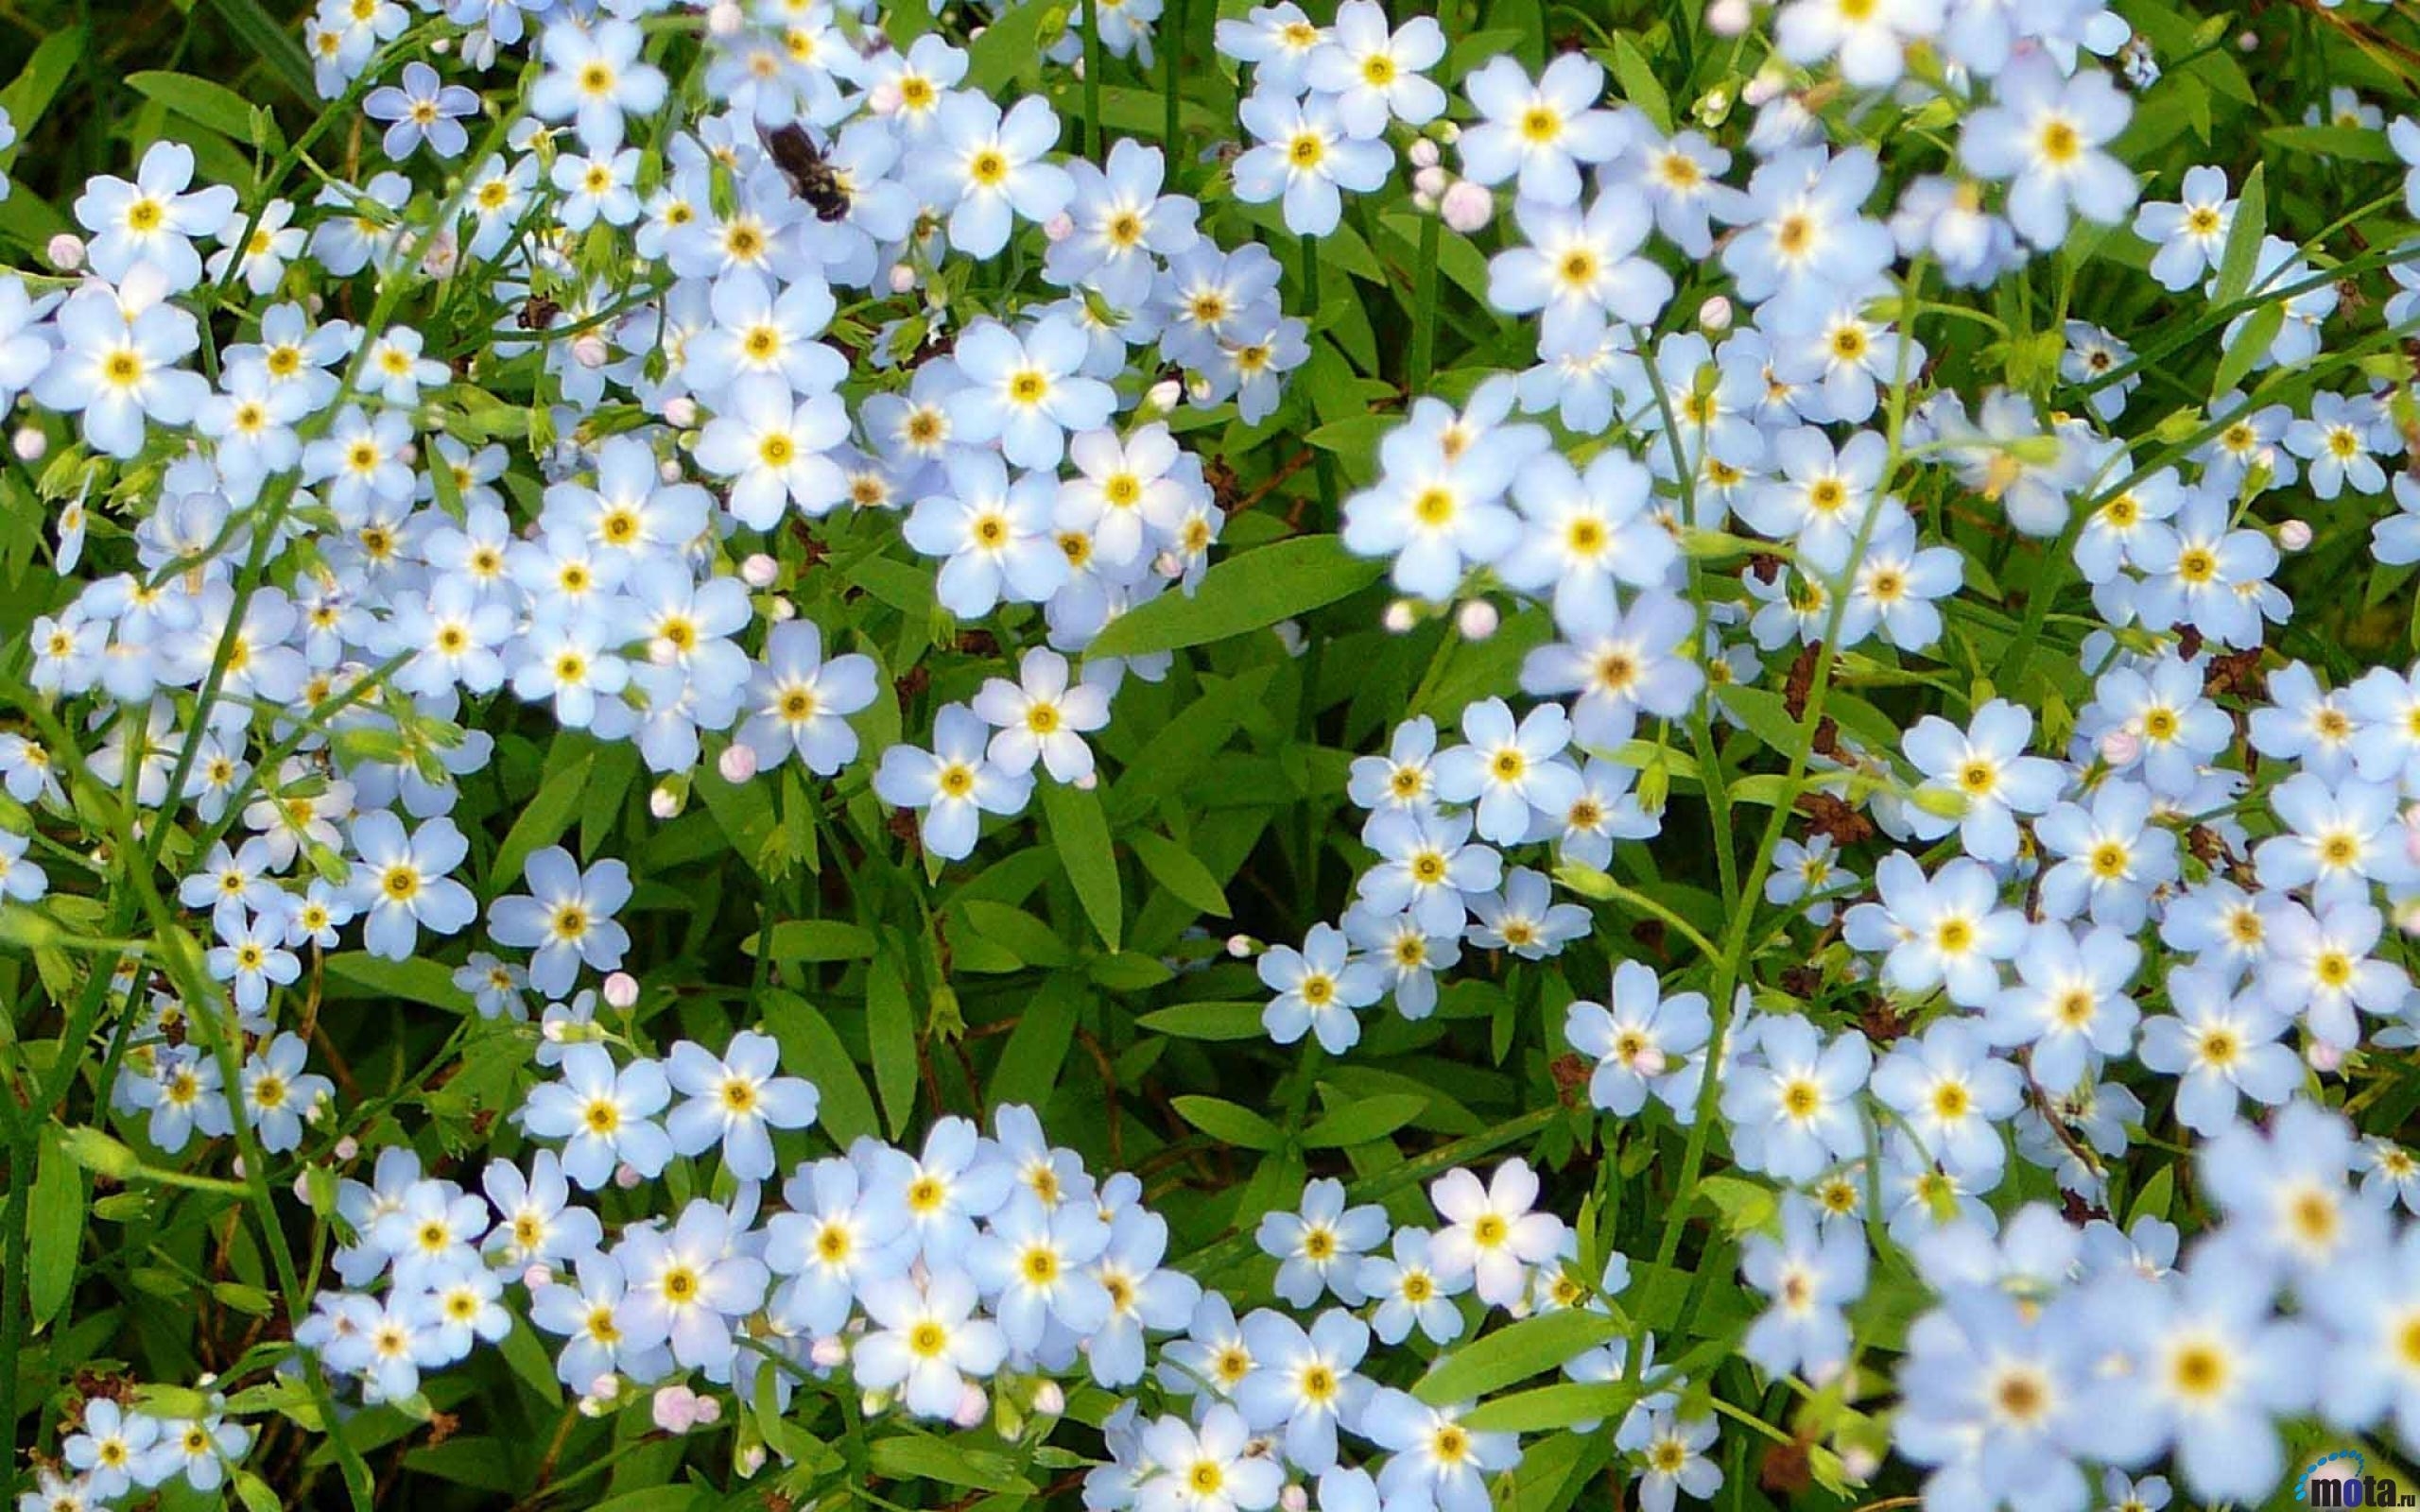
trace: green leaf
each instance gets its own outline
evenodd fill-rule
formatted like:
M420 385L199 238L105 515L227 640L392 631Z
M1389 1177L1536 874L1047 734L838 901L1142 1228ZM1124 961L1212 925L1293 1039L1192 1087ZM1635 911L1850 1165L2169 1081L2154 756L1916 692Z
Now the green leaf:
M295 28L271 15L258 0L213 0L214 6L251 56L262 60L298 99L319 106L310 60L293 33Z
M928 1480L990 1491L1031 1495L1037 1487L1018 1473L1012 1462L1001 1454L981 1451L952 1440L922 1435L887 1436L874 1441L870 1455L871 1468L879 1475L901 1480Z
M977 940L969 940L957 928L951 931L955 964L961 970L996 971L1031 966L1061 967L1072 960L1069 948L1055 929L1029 912L986 900L968 898L952 908ZM984 960L967 947L987 942L1005 956L1005 964Z
M562 1388L546 1347L525 1318L517 1315L500 1342L500 1352L516 1378L545 1405L559 1409L562 1402Z
M82 1174L55 1127L43 1128L28 1206L27 1296L33 1326L38 1331L59 1314L73 1292L78 1274L77 1263L84 1224L87 1196Z
M2242 298L2249 289L2256 269L2257 255L2266 230L2265 164L2256 165L2243 186L2230 225L2210 302L2214 307L2228 305Z
M0 107L6 107L17 130L20 147L60 92L84 52L88 32L79 26L52 31L35 48L16 78L0 94Z
M1194 595L1168 593L1113 621L1090 645L1087 655L1126 657L1200 644L1253 631L1342 599L1377 580L1386 567L1382 561L1358 558L1347 552L1337 536L1318 535L1293 538L1227 558L1210 569Z
M2270 349L2282 328L2286 314L2285 301L2276 300L2255 310L2227 344L2212 382L2211 393L2214 398L2235 388Z
M2285 149L2341 158L2351 161L2391 165L2400 162L2385 137L2375 129L2323 125L2273 127L2262 133L2266 143Z
M177 114L241 143L252 142L254 108L251 102L223 85L192 76L168 72L149 71L128 75L126 84ZM283 150L284 141L275 132L272 122L270 141L260 144L274 152Z
M1041 784L1042 806L1054 848L1086 914L1111 952L1120 950L1123 922L1122 894L1109 825L1097 789L1082 789L1046 779Z
M1026 0L1020 4L1002 7L970 46L967 80L969 86L996 96L1007 84L1039 61L1044 46L1043 36L1063 26L1069 8L1056 0Z
M854 1059L823 1013L797 993L770 987L758 996L764 1023L781 1045L785 1063L791 1071L810 1077L821 1094L818 1123L836 1143L844 1148L858 1137L879 1137L873 1104L855 1068Z
M873 934L859 925L838 919L819 919L780 920L771 926L769 954L775 961L798 963L830 962L869 958L876 953ZM760 948L759 936L752 935L742 940L742 951L753 956Z
M579 816L595 755L592 747L550 772L511 826L489 872L490 886L498 894L520 882L527 856L560 839Z
M2128 1214L2129 1228L2146 1217L2166 1220L2172 1205L2174 1182L2173 1165L2163 1163L2138 1189Z
M1199 1095L1185 1095L1173 1098L1171 1106L1186 1122L1222 1143L1246 1149L1268 1151L1277 1149L1284 1140L1281 1130L1267 1119L1236 1104L1217 1098Z
M1194 854L1172 840L1150 831L1138 831L1129 835L1129 843L1150 875L1170 893L1203 913L1224 918L1230 915L1229 904L1216 876Z
M1052 975L1027 1004L994 1072L988 1091L992 1105L1023 1104L1039 1108L1049 1103L1073 1041L1077 1020L1089 993L1079 979L1065 972Z
M1622 1382L1595 1383L1562 1383L1512 1394L1480 1404L1459 1419L1463 1427L1474 1432L1543 1432L1619 1418L1639 1396L1639 1384Z
M1193 1002L1141 1014L1135 1021L1138 1027L1174 1038L1216 1041L1256 1040L1266 1037L1262 1020L1266 1005L1257 1002Z
M1364 1097L1348 1103L1312 1124L1303 1134L1303 1144L1313 1148L1360 1145L1377 1140L1412 1122L1427 1108L1429 1098L1409 1092Z
M419 957L400 961L384 959L360 952L346 952L326 957L327 974L360 991L330 992L331 997L357 998L364 996L395 998L460 1014L472 1010L473 998L452 983L452 969L440 962Z
M1591 1348L1623 1334L1623 1323L1612 1314L1569 1307L1519 1321L1461 1347L1439 1361L1413 1387L1413 1395L1430 1405L1445 1405L1476 1399L1515 1383L1558 1367Z
M1673 129L1669 99L1643 53L1627 34L1616 33L1613 39L1612 63L1622 95L1640 110L1659 134L1668 135Z
M897 966L888 958L876 958L868 971L866 995L868 1028L876 1091L894 1138L904 1130L913 1111L916 1074L916 1032L908 987Z

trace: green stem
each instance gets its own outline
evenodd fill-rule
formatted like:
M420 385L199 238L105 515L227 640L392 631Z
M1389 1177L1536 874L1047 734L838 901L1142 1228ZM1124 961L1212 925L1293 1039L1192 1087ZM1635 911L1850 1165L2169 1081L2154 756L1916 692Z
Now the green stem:
M1167 0L1166 10L1167 21L1163 38L1164 102L1163 143L1172 161L1178 149L1180 123L1180 73L1184 49L1184 0Z
M1410 351L1406 370L1406 388L1414 395L1426 391L1433 368L1438 305L1438 267L1441 215L1433 210L1422 216L1417 258L1414 268L1414 325Z
M1084 76L1083 80L1087 154L1096 163L1102 161L1105 148L1105 134L1100 103L1102 55L1098 16L1099 0L1084 0L1082 25Z

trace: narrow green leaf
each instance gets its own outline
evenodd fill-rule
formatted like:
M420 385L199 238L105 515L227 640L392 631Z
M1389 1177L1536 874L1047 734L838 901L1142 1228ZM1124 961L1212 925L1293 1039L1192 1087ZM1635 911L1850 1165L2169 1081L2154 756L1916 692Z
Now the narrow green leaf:
M1303 1144L1311 1148L1354 1146L1378 1140L1410 1123L1428 1107L1428 1097L1405 1093L1372 1096L1351 1101L1312 1124L1303 1134Z
M2255 310L2227 344L2213 379L2211 392L2214 398L2234 389L2269 350L2282 329L2286 313L2285 302L2279 300L2263 305Z
M771 928L769 954L775 961L804 963L829 962L868 958L875 954L875 938L871 932L854 923L836 919L790 919L776 922ZM742 951L753 956L761 947L759 937L752 935L742 940Z
M1193 1002L1141 1014L1135 1021L1138 1027L1174 1038L1214 1041L1254 1040L1266 1038L1262 1021L1265 1005L1258 1002Z
M346 952L329 956L325 962L329 977L346 985L346 990L329 989L330 998L391 997L459 1014L472 1011L473 998L453 984L452 969L440 962L419 957L399 961L383 959L361 952Z
M1203 913L1224 918L1230 914L1229 903L1217 878L1193 853L1172 840L1150 831L1136 831L1128 836L1129 843L1150 875L1170 893Z
M489 874L491 886L497 892L509 890L520 881L527 856L560 839L579 816L595 756L592 748L564 763L546 777L508 832Z
M254 107L247 99L221 84L191 76L170 72L149 71L128 75L125 83L171 112L218 132L237 143L251 143L253 129ZM275 136L266 145L273 151L283 150L283 140Z
M1053 846L1086 914L1109 949L1114 953L1121 948L1123 919L1122 895L1109 825L1098 792L1045 780L1041 784L1042 803Z
M1028 1001L1000 1057L990 1082L989 1096L993 1105L1022 1104L1039 1108L1046 1105L1057 1087L1073 1040L1078 1018L1089 995L1080 979L1066 973L1055 973Z
M1210 569L1194 595L1167 593L1112 622L1087 650L1094 656L1132 656L1210 643L1256 630L1341 599L1379 579L1385 563L1352 556L1334 535L1317 535L1293 538L1227 558Z
M310 60L293 33L295 28L271 15L258 0L213 0L214 6L250 54L265 62L270 70L299 99L319 106Z
M1461 1425L1474 1432L1542 1432L1618 1418L1639 1396L1639 1386L1629 1382L1562 1383L1515 1393L1479 1404L1461 1418Z
M82 1174L55 1128L43 1129L28 1206L27 1296L33 1325L38 1331L59 1314L72 1294L78 1272L77 1262L84 1224L87 1196Z
M1669 134L1673 129L1669 98L1643 53L1627 34L1616 32L1613 39L1612 59L1615 75L1623 96L1637 107L1660 134Z
M785 1067L812 1080L821 1093L818 1123L833 1141L844 1148L857 1138L879 1136L873 1103L855 1068L854 1059L824 1014L801 995L779 988L769 988L759 997L765 1026L780 1043Z
M2265 164L2255 165L2240 193L2225 242L2211 300L2213 306L2224 306L2241 298L2249 290L2256 265L2257 253L2266 232Z
M1282 1131L1269 1120L1235 1103L1198 1094L1174 1097L1171 1105L1184 1119L1213 1138L1230 1145L1260 1151L1275 1150L1283 1142Z
M877 957L868 971L866 995L869 1035L876 1092L894 1138L903 1131L912 1114L916 1075L916 1032L908 987L897 966L886 957Z
M1623 1323L1609 1314L1576 1308L1569 1308L1527 1318L1483 1336L1443 1357L1414 1385L1413 1394L1427 1404L1443 1405L1470 1400L1559 1366L1587 1349L1623 1334Z
M1007 1456L975 1449L949 1439L918 1435L886 1436L873 1442L869 1462L877 1474L902 1480L928 1480L990 1491L1031 1494L1036 1490L1032 1483L1020 1475ZM1041 9L1039 2L1028 9Z

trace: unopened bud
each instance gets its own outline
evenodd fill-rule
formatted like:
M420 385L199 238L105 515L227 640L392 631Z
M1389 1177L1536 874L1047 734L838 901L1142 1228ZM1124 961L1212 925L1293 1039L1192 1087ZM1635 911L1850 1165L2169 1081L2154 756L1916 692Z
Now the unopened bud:
M1172 412L1183 400L1183 386L1178 380L1172 378L1162 380L1152 385L1147 392L1146 399L1148 409L1163 413Z
M1417 622L1416 610L1410 600L1399 598L1389 604L1382 616L1382 626L1392 633L1404 634L1412 629Z
M2256 32L2248 29L2238 35L2237 43L2239 51L2249 54L2257 50L2259 45L2259 40Z
M847 1361L847 1349L843 1341L837 1336L817 1339L812 1345L809 1353L810 1362L819 1368L826 1370L837 1369Z
M11 451L20 461L30 463L39 460L47 454L48 438L41 429L28 425L18 429L11 438Z
M2277 542L2282 551L2298 552L2308 549L2313 538L2312 529L2307 522L2299 519L2290 519L2280 524L2277 530Z
M339 1138L334 1148L334 1155L340 1161L348 1161L355 1158L359 1151L357 1141L349 1135Z
M1409 161L1416 170L1435 166L1440 161L1440 148L1434 141L1424 137L1415 140L1409 146L1408 154Z
M683 478L683 470L677 461L668 457L659 461L658 472L660 480L666 484L679 484Z
M1095 791L1098 785L1098 771L1086 771L1075 778L1069 785L1080 791Z
M653 817L661 821L667 821L678 816L684 806L681 796L668 784L660 784L650 791L648 801L649 812Z
M634 1190L646 1179L636 1168L628 1162L620 1162L615 1168L613 1178L616 1188L626 1191Z
M766 1446L760 1442L752 1442L741 1445L735 1455L735 1469L743 1478L752 1477L759 1472L766 1461L768 1452Z
M1451 185L1440 198L1440 215L1445 225L1461 234L1472 234L1485 227L1493 215L1495 205L1494 196L1490 190L1468 180L1461 180Z
M989 1403L987 1395L981 1386L972 1382L967 1382L962 1386L960 1398L951 1417L953 1425L961 1429L971 1430L981 1425L988 1415Z
M1500 614L1492 602L1484 599L1475 599L1464 602L1458 610L1456 621L1458 630L1464 639L1475 642L1486 640L1495 632L1500 623Z
M2314 1071L2324 1074L2333 1074L2341 1069L2345 1058L2345 1051L2341 1047L2323 1040L2314 1040L2306 1051L2306 1059Z
M1780 94L1786 86L1782 78L1760 73L1753 78L1743 87L1741 96L1742 103L1753 109L1759 109Z
M571 352L574 359L580 366L591 369L601 369L610 359L610 350L604 338L595 332L588 332L575 338L571 345Z
M719 1398L712 1395L702 1395L696 1398L694 1413L695 1420L699 1425L709 1426L719 1421L722 1415L722 1410Z
M894 265L890 271L888 282L891 292L898 294L906 294L914 288L916 284L916 274L912 266L903 262Z
M1279 1505L1283 1512L1307 1512L1309 1500L1306 1488L1299 1483L1288 1483L1280 1493Z
M521 1279L525 1288L534 1292L554 1284L554 1277L551 1267L542 1263L532 1263L522 1271Z
M626 1010L635 1005L640 994L640 983L628 971L616 971L606 975L602 988L603 998L609 1005L618 1010Z
M1045 1380L1036 1386L1031 1401L1031 1410L1036 1416L1054 1417L1061 1415L1064 1411L1065 1401L1063 1390L1055 1381Z
M685 429L696 425L699 416L698 405L691 396L682 395L668 400L664 406L665 419L671 424L678 428Z
M896 113L903 103L901 91L896 81L885 81L878 84L870 92L867 101L869 112L877 116L887 116Z
M741 7L732 0L721 0L708 9L707 28L710 34L719 38L727 38L736 35L743 26L745 19Z
M769 601L767 610L768 617L776 623L784 623L795 618L799 612L795 603L786 596L777 596Z
M45 255L52 266L63 271L75 271L82 266L86 251L85 241L72 233L62 232L51 236L45 247Z
M1720 333L1727 330L1733 322L1734 311L1731 301L1726 296L1717 295L1708 298L1702 304L1698 313L1698 324L1707 333Z
M1727 39L1739 37L1747 31L1752 20L1751 9L1746 0L1715 0L1705 12L1706 26L1714 35Z
M739 576L748 586L760 590L770 588L778 578L779 563L772 556L763 553L754 553L743 559L739 567Z
M1072 216L1063 212L1051 216L1042 224L1046 240L1054 243L1063 242L1072 236L1076 229Z
M1247 935L1238 933L1229 936L1224 946L1227 955L1238 960L1251 958L1258 950L1258 942Z
M291 1186L292 1193L297 1202L307 1206L309 1202L309 1173L306 1169L298 1173Z
M725 781L734 783L746 782L755 774L758 768L758 760L753 748L744 744L734 744L717 756L717 770Z
M698 1398L687 1388L677 1384L659 1388L654 1394L651 1404L651 1418L659 1430L673 1434L684 1433L697 1422Z
M2098 747L2101 758L2113 767L2122 768L2130 765L2141 757L2142 751L2141 738L2130 730L2120 728L2109 730L2100 737Z
M1432 163L1415 170L1412 176L1412 184L1416 193L1432 201L1441 199L1452 182L1451 177L1443 167Z

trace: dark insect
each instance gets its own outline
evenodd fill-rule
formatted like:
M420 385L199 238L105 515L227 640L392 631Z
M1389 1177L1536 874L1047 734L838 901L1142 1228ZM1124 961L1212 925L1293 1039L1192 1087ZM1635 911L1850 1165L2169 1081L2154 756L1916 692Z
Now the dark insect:
M851 198L841 181L804 127L793 122L769 130L760 127L759 134L769 154L788 181L797 197L810 206L821 219L828 223L845 218L851 207Z
M515 323L524 330L540 331L546 329L562 311L559 302L543 295L532 294L516 315Z

